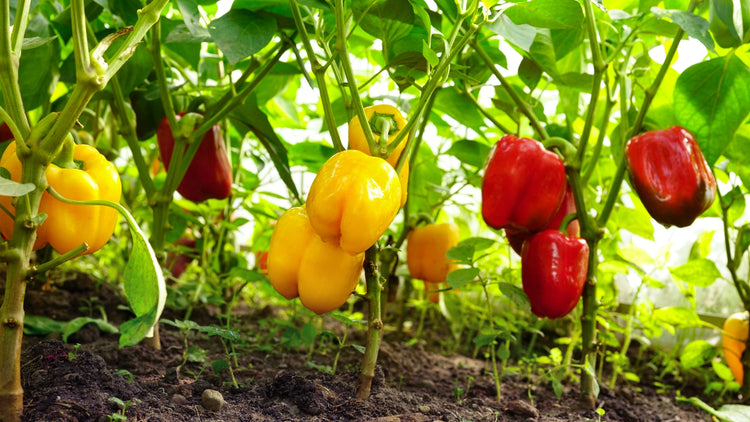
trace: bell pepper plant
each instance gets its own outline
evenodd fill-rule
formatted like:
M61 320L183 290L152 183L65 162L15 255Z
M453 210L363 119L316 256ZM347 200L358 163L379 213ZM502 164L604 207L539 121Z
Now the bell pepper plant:
M39 207L39 212L46 214L46 218L38 228L34 249L39 249L49 244L58 252L62 254L71 251L85 243L87 247L85 253L90 254L100 249L112 237L119 213L112 208L101 206L82 206L63 203L44 192ZM119 202L122 191L118 169L91 145L75 145L72 158L81 164L82 168L62 168L53 163L47 167L46 178L49 185L66 198L83 201L104 199L113 202ZM13 181L20 181L22 169L16 151L16 142L11 142L0 159L0 166L8 170ZM15 221L7 213L0 213L0 231L7 238L11 238ZM10 196L0 196L0 205L12 212L16 211Z
M658 222L666 226L686 227L692 224L694 220L710 207L716 195L716 182L712 172L701 151L694 136L687 130L679 126L674 126L668 129L649 131L632 138L627 142L625 150L630 182L649 214Z
M353 256L332 243L324 242L312 229L305 206L290 208L280 217L273 231L268 252L267 264L269 281L278 293L290 300L299 297L302 304L307 308L319 314L329 312L343 305L356 287L362 270L364 252Z
M486 161L482 183L482 216L489 226L496 229L512 228L517 230L533 232L542 229L555 214L562 203L566 190L566 177L564 164L556 153L546 150L541 142L528 138L519 138L511 134L503 136L492 148Z
M532 313L540 317L546 317L554 319L567 315L577 304L581 296L587 277L589 254L588 244L582 239L566 235L557 230L545 230L534 235L524 243L522 251L522 283L523 289L530 301Z
M232 184L232 172L228 154L221 133L220 125L216 124L203 136L199 147L177 189L184 198L197 203L210 199L225 199L231 194ZM165 168L169 169L174 148L175 140L166 116L161 121L157 130L157 137L161 158ZM180 113L175 117L179 120L185 113Z
M347 150L335 154L323 164L311 185L307 198L307 213L313 229L324 241L337 245L352 255L358 255L374 244L391 224L399 210L402 194L401 184L394 168L383 159L370 156L358 150Z

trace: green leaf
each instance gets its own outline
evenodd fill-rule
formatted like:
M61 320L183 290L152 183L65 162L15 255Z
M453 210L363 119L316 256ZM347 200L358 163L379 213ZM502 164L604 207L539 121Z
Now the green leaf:
M60 47L58 42L52 42L42 44L34 48L24 49L18 65L18 82L23 101L23 105L26 110L32 110L46 103L50 98L54 90L59 74ZM40 14L34 14L28 25L26 36L31 37L36 36L45 38L51 36L49 22Z
M520 287L509 283L503 282L498 283L498 287L502 294L510 299L514 303L520 307L527 310L530 306L530 302L527 295L523 291Z
M468 245L472 246L475 252L479 252L487 249L491 247L497 243L496 240L480 237L470 237L460 241L459 244L464 245Z
M300 199L300 195L292 178L286 149L270 123L267 116L255 105L244 104L235 108L230 117L234 120L234 125L238 130L251 131L254 133L269 154L280 177L290 191L296 198Z
M245 268L238 267L234 267L229 270L228 277L236 277L248 282L252 282L263 281L268 277L256 271Z
M145 337L153 335L153 328L158 321L165 304L167 292L163 274L154 252L145 235L130 216L128 220L133 245L123 272L123 279L124 291L136 318L122 323L120 327L121 335L119 342L119 347L135 345Z
M475 104L465 95L457 90L456 86L448 88L442 89L438 91L435 102L434 109L439 111L451 117L463 125L475 130L481 130L485 125L483 116L478 110Z
M676 328L682 328L699 327L703 325L697 313L693 308L681 307L666 307L657 309L653 313L653 318L657 323L669 325Z
M24 318L23 331L25 335L42 336L55 332L61 332L65 323L48 318L50 317L31 315L26 315Z
M750 70L735 54L695 64L685 70L677 79L673 98L676 118L679 123L694 134L709 165L713 165L733 138L737 129L750 113Z
M700 367L711 361L716 352L716 347L704 340L694 340L686 345L683 349L680 355L680 363L684 369L690 369Z
M7 169L2 168L6 171L6 175L0 176L0 195L5 196L18 197L27 194L35 189L35 185L32 183L27 183L23 184L15 182L5 177L7 174Z
M310 172L317 173L322 165L332 156L335 154L335 149L329 145L319 142L310 142L306 141L297 143L289 147L288 153L291 166L300 165L306 167Z
M715 47L714 42L708 32L709 26L709 22L704 18L696 14L688 12L684 10L664 10L654 6L651 10L654 15L661 19L668 17L691 37L699 41L709 50L714 50Z
M518 72L518 76L524 83L528 88L532 90L536 88L541 78L542 74L542 70L536 62L528 58L524 57L519 65Z
M453 247L446 252L446 257L458 263L467 264L471 264L473 261L474 251L475 253L474 247L471 245L461 243Z
M717 411L720 417L728 421L737 422L747 421L750 420L750 406L746 405L734 404L725 404L720 407Z
M193 36L199 39L206 40L209 38L209 33L207 29L201 26L200 21L201 17L197 2L194 0L177 0L177 5L183 18L185 25Z
M574 0L531 0L524 2L518 3L504 11L516 25L527 24L535 27L542 28L554 28L561 29L582 27L584 16L579 2Z
M471 140L460 140L453 143L446 153L455 157L464 163L477 168L482 168L490 149L488 145L483 143Z
M62 341L66 343L69 337L77 332L86 325L90 323L95 325L100 331L113 334L118 332L118 328L101 319L96 319L88 317L78 317L63 324L60 331L62 335Z
M678 267L669 268L672 276L697 287L707 287L713 284L721 275L714 261L705 258L690 260L686 263Z
M534 41L538 30L532 26L527 24L516 24L507 16L503 14L493 22L486 25L486 27L495 33L501 36L510 43L526 51L530 48Z
M734 380L733 374L730 368L724 363L720 361L712 361L712 367L719 378L725 381L730 381Z
M216 44L226 56L230 64L234 64L247 57L258 52L271 41L276 32L276 20L269 16L262 16L247 10L239 9L233 9L226 14L210 23L208 30Z
M458 289L474 281L479 274L479 269L474 267L468 268L458 269L448 273L446 280L448 284L451 288Z

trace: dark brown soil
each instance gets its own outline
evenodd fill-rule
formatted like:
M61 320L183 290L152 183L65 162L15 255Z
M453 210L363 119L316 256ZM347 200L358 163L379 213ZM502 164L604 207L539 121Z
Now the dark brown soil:
M225 349L218 337L191 331L187 338L188 346L196 346L208 352L204 363L189 362L178 370L183 358L185 340L177 329L167 324L161 324L162 351L142 345L117 349L118 335L102 333L90 323L63 344L59 339L25 336L22 374L26 421L109 421L121 412L121 405L111 398L131 403L124 412L128 420L139 421L441 421L598 421L600 417L594 410L579 408L576 382L571 381L559 400L553 393L550 384L527 374L508 373L503 377L501 401L496 402L494 382L487 362L459 355L446 356L429 350L429 344L408 345L394 334L386 334L379 358L379 364L370 399L356 399L360 353L352 347L343 348L335 376L315 368L332 364L335 353L329 342L320 341L313 353L279 344L280 330L275 331L262 322L272 320L272 310L266 309L256 312L245 308L246 314L240 318L237 363L232 367L237 386L231 382L231 374L225 369L216 374L210 363L227 357ZM674 403L674 393L658 393L646 382L639 386L625 386L616 391L602 390L597 405L605 411L602 421L711 421L710 417L689 405ZM78 316L89 316L84 299L97 297L111 322L118 324L127 317L127 312L117 308L121 302L118 295L107 285L97 286L81 277L51 291L29 290L25 309L28 315L45 315L64 322ZM206 390L218 391L223 399L220 410L208 410L213 404L201 402ZM193 319L200 324L216 324L208 312L195 312Z

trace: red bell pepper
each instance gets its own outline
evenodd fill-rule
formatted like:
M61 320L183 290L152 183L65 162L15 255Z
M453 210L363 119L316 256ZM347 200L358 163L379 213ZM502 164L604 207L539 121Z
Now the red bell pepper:
M485 221L491 228L500 229L511 227L520 230L530 232L538 231L546 225L558 210L562 203L567 186L564 164L558 155L545 149L541 142L528 138L518 138L513 135L504 135L491 149L485 166L482 184L482 214Z
M0 124L0 142L2 142L15 139L8 125L4 122L4 123Z
M551 319L562 317L574 309L580 298L586 281L588 268L589 252L588 244L582 239L565 235L557 230L545 230L534 235L523 244L522 255L522 281L523 289L530 301L532 313L540 317L547 317Z
M225 199L231 194L232 182L232 173L228 155L221 134L220 126L216 124L205 135L177 190L185 198L196 203L211 199ZM163 164L168 171L175 141L167 119L163 117L157 130L157 139ZM179 121L183 113L176 116Z
M558 211L542 230L557 230L560 226L564 218L568 215L576 212L575 199L570 186L567 186L566 193L563 202ZM506 236L513 250L520 255L522 252L523 243L533 236L534 233L510 227L505 229ZM567 226L566 231L569 236L578 237L580 233L580 228L577 220L573 220Z
M625 151L630 182L650 215L662 225L682 227L689 226L694 220L711 206L716 196L716 182L712 172L692 134L682 127L675 126L668 129L650 131L634 137L628 141Z

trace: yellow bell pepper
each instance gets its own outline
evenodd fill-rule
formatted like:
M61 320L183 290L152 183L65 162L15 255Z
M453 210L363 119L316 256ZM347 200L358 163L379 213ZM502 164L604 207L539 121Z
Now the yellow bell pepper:
M307 199L307 211L312 227L324 242L329 242L339 246L348 253L356 255L365 251L376 242L392 222L398 212L402 193L401 184L395 171L385 160L367 155L359 150L346 150L336 154L323 164L310 188Z
M100 249L109 239L114 231L118 216L117 210L103 206L90 206L66 204L53 198L50 194L45 192L42 197L38 212L48 215L38 229L34 249L40 249L49 243L59 253L66 253L85 243L88 247L84 254L90 254ZM54 164L49 165L45 174L49 185L64 197L75 200L106 200L119 203L121 195L121 184L118 169L93 147L88 145L74 145L73 160L82 163L82 169L72 168L62 168ZM7 168L13 181L21 181L21 164L16 154L16 145L13 141L7 148L0 159L0 167ZM7 238L12 237L14 220L4 212L0 212L0 232ZM15 211L11 197L0 196L0 204L11 212Z
M275 290L288 299L299 297L303 306L319 314L334 310L343 305L354 290L359 280L364 259L364 253L351 255L332 243L326 243L314 232L307 215L305 206L288 209L279 219L272 234L267 260L268 278Z
M389 146L406 125L406 121L404 117L396 107L386 104L380 104L364 108L365 114L371 126L375 142L378 143L381 136L380 129L375 121L374 117L379 116L392 117L394 124L389 128L388 141ZM358 116L356 114L348 124L348 133L349 149L354 149L364 152L369 155L372 155L361 124ZM405 161L399 174L402 190L401 207L406 201L408 194L409 160ZM404 138L387 159L388 163L395 168L399 158L406 145L407 138Z
M749 317L748 312L741 312L730 315L723 324L722 346L727 364L731 370L736 381L741 385L743 384L744 374L743 365L741 361L742 355L746 348L746 342L750 328Z
M430 224L415 228L407 235L407 266L412 277L423 280L428 283L441 283L446 281L447 274L457 267L446 256L447 251L457 245L459 240L459 227L454 223L445 223L441 224Z

